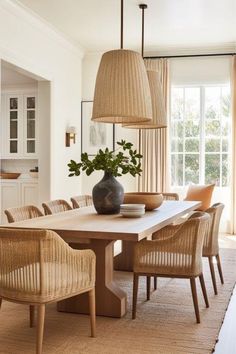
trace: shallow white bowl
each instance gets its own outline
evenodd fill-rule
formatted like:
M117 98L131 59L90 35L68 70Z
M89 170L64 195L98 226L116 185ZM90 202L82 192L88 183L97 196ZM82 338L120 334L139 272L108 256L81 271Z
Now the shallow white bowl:
M132 210L127 211L121 210L120 212L123 217L130 218L138 218L144 215L145 213L145 209L137 211L130 211Z
M120 208L122 209L120 210L144 210L145 208L145 204L121 204Z

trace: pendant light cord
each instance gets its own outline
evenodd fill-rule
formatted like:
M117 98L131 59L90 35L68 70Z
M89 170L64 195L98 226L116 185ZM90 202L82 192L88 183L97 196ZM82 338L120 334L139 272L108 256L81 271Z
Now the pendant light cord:
M147 7L147 5L145 4L140 4L139 7L142 11L142 33L141 50L141 54L143 58L144 56L144 11ZM139 154L141 150L141 129L139 129L138 134L138 144Z
M124 0L121 0L121 26L120 41L120 49L123 49L123 31L124 33L123 29L124 15Z
M139 7L142 11L142 34L141 49L141 54L143 58L144 56L144 10L147 9L147 5L145 4L140 4Z

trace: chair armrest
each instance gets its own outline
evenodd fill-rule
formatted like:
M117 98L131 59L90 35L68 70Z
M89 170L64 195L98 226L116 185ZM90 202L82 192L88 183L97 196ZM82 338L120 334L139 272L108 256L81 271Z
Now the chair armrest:
M94 251L87 249L89 250L74 250L73 248L72 253L72 258L78 272L86 272L88 273L94 286L95 283L95 276L96 260L96 256L94 252Z
M173 236L180 228L181 226L181 224L175 225L171 224L159 230L152 235L152 240L163 240Z

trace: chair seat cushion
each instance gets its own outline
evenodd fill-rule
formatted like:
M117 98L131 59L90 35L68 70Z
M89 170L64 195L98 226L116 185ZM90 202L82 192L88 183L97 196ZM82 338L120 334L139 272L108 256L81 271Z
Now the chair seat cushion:
M204 211L210 207L211 203L212 196L214 188L215 185L213 184L209 185L190 185L188 189L187 195L185 199L187 201L199 201L202 203L201 206L199 206L197 210Z

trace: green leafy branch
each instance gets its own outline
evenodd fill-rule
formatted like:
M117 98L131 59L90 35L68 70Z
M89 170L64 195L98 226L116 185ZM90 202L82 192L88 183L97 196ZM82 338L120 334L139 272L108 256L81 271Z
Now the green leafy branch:
M99 149L98 153L94 158L90 160L87 153L81 153L81 162L77 163L76 161L72 160L68 163L69 171L69 177L76 176L80 175L81 171L85 171L88 176L92 174L95 170L102 170L109 173L115 177L124 175L129 173L133 176L140 175L142 171L141 166L140 160L142 157L142 155L133 149L133 144L124 140L120 140L122 141L116 143L121 147L115 151L110 151L107 147L105 150Z

